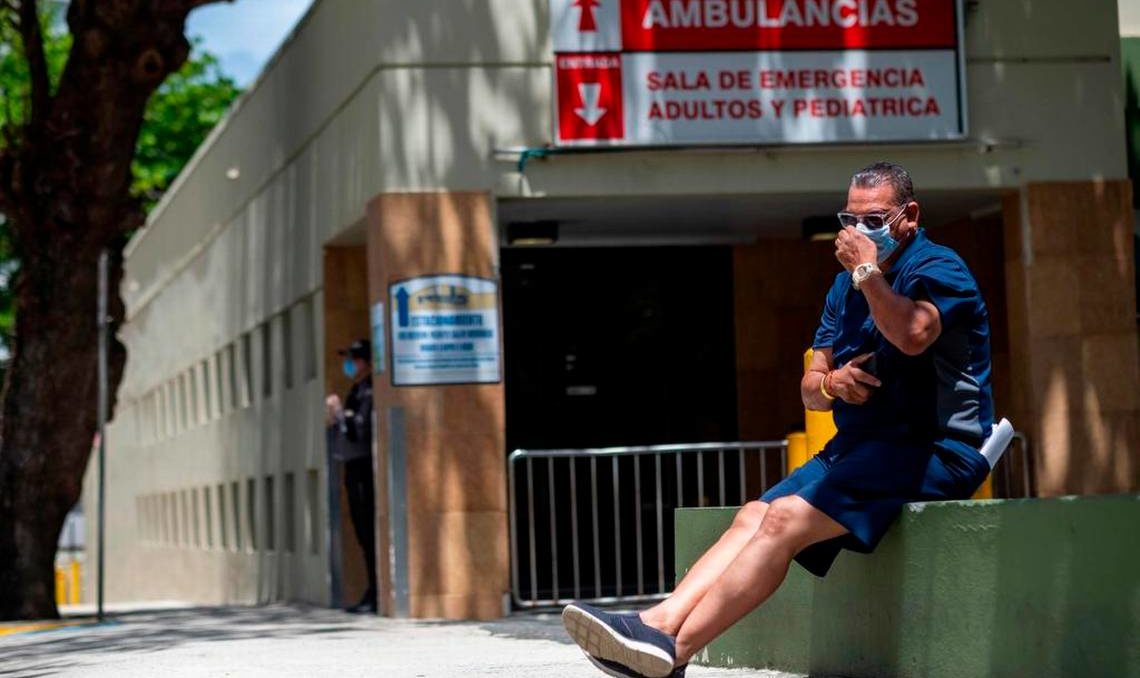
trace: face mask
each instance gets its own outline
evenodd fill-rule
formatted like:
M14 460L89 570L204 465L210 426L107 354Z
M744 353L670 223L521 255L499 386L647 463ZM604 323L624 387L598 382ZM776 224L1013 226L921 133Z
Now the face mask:
M346 358L343 363L342 366L343 373L350 379L354 379L357 373L357 368L354 360L350 358Z
M881 264L897 249L900 243L891 236L889 224L884 224L880 229L871 229L861 222L856 224L856 230L865 235L874 242L877 248L878 259L878 263Z

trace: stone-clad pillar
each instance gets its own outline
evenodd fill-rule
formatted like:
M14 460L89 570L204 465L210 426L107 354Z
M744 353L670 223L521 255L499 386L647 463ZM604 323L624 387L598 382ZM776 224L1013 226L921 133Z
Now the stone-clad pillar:
M1124 180L1063 183L1030 183L1004 200L1004 225L1013 404L1009 415L1017 427L1028 432L1036 463L1035 483L1041 496L1133 492L1140 490L1140 368L1138 362L1131 183Z
M509 580L504 395L503 384L392 387L390 365L374 379L378 444L377 523L383 611L389 615L397 611L392 595L393 567L406 562L408 610L412 616L463 619L501 617ZM368 210L369 299L389 307L388 283L425 274L463 274L497 279L497 242L493 225L491 197L485 193L387 193L373 199ZM390 538L394 524L389 519L388 454L394 444L402 446L406 469L406 554L393 553ZM393 441L389 423L393 411L403 412L402 440Z

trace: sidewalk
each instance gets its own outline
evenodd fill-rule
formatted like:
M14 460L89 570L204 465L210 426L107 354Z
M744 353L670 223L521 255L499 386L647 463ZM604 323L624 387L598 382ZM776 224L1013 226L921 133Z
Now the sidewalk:
M521 615L493 622L438 622L404 621L352 615L322 608L276 605L256 608L200 608L145 610L113 614L106 624L70 626L53 630L0 635L0 665L4 676L160 676L167 678L182 676L362 676L392 678L442 678L484 676L508 678L595 678L602 675L591 667L564 633L557 614ZM694 668L688 672L692 678L790 678L790 673Z

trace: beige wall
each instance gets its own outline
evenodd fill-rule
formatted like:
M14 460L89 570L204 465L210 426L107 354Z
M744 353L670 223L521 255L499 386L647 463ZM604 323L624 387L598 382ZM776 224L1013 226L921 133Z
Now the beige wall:
M130 248L130 272L137 287L125 290L129 305L135 309L178 273L178 263L214 232L246 214L257 200L314 233L318 243L362 217L364 203L378 191L456 188L491 190L503 195L587 195L674 192L679 185L692 192L725 193L803 191L805 175L821 188L842 184L849 169L866 161L867 148L832 149L823 163L817 150L770 149L764 153L642 153L618 156L578 155L531 163L524 177L514 171L515 157L494 159L494 150L544 145L550 141L550 51L545 0L496 0L492 2L319 0L292 39L226 120ZM1001 142L992 153L980 153L970 144L890 147L890 153L913 168L926 188L1016 187L1027 180L1125 176L1121 139L1123 120L1117 14L1111 2L1098 2L1098 11L1073 12L1065 0L1032 3L979 3L966 16L967 78L972 139ZM230 168L241 170L238 180L225 179Z
M1123 37L1133 37L1140 36L1140 1L1136 0L1118 0L1120 35Z
M108 600L178 599L203 603L266 602L288 598L326 603L323 417L320 407L324 390L316 367L320 328L315 324L321 302L319 292L298 302L272 317L217 352L209 352L166 380L139 401L122 405L108 431L107 550L106 594ZM89 506L94 506L94 474L88 474L84 491ZM92 579L85 588L85 597L93 593Z

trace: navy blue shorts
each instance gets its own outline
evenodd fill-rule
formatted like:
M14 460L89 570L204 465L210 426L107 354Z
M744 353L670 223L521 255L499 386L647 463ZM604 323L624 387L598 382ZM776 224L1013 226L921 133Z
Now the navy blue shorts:
M821 452L761 496L760 501L770 502L779 497L794 495L799 496L849 530L849 534L809 546L796 556L796 561L811 573L823 577L842 548L870 554L899 513L904 503L969 498L983 482L989 471L988 463L977 451L969 449L951 450L929 444L863 439L839 435L829 442Z

